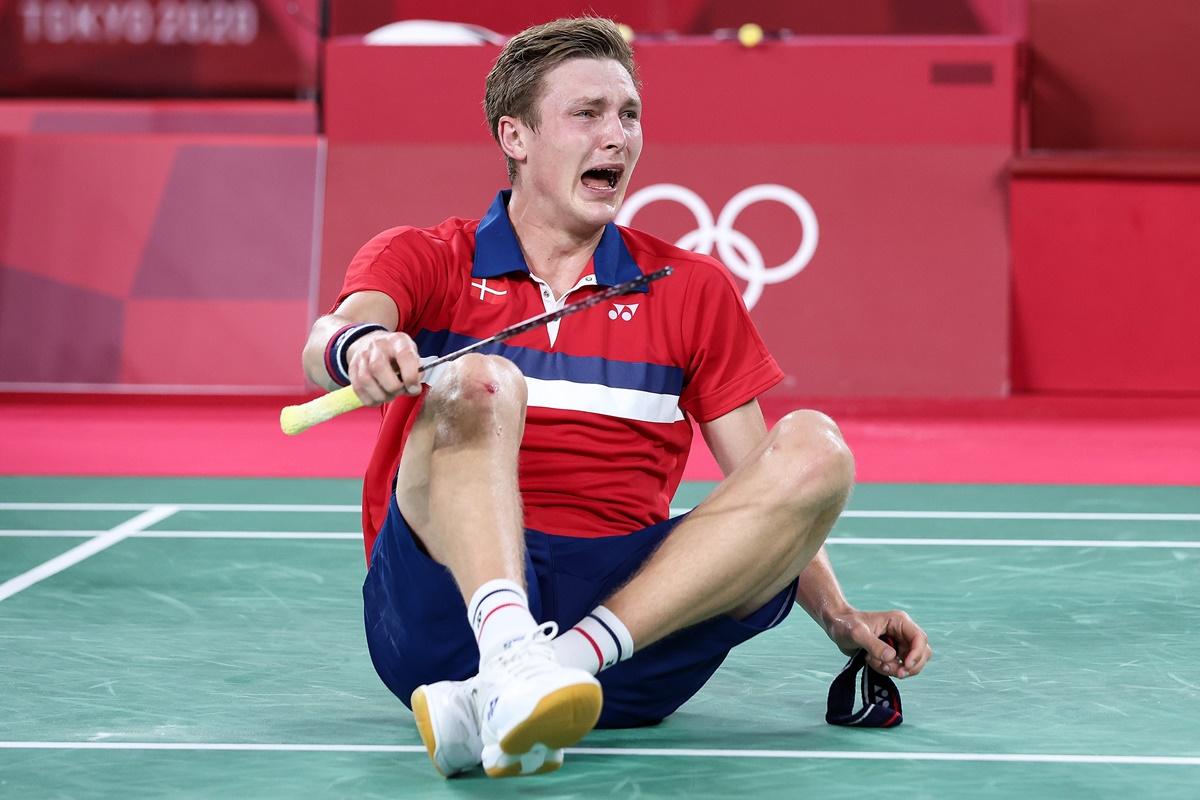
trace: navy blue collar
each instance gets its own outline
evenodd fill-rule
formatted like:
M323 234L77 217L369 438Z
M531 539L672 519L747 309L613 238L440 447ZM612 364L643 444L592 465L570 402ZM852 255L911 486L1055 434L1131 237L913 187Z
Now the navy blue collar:
M477 228L472 277L492 278L512 272L530 272L506 211L512 190L502 190L497 195ZM616 226L611 223L606 226L593 255L593 264L597 285L610 286L638 278L643 274L626 247ZM635 291L648 292L648 286L639 286Z

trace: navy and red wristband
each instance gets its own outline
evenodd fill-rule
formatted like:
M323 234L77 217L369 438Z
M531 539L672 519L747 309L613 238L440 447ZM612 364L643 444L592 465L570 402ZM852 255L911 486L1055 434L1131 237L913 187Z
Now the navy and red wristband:
M347 325L338 330L329 340L326 346L324 360L327 373L334 382L340 386L348 386L351 382L348 373L348 349L351 344L366 335L375 331L387 331L386 326L376 323L360 323Z

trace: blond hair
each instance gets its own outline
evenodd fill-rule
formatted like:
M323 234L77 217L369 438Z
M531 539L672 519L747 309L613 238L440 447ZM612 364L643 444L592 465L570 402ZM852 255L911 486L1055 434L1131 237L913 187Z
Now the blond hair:
M524 30L506 43L486 79L484 108L493 137L499 142L498 121L505 116L515 117L536 131L540 121L537 108L544 76L561 62L577 58L614 59L629 72L635 86L640 86L632 50L614 21L593 17L560 19ZM516 179L516 163L506 155L509 181Z

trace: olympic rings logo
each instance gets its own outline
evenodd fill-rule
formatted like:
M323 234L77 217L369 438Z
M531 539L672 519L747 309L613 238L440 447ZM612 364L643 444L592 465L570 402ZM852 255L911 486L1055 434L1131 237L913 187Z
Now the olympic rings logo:
M664 200L677 202L693 214L697 227L676 241L676 246L707 255L712 253L715 246L719 258L733 273L747 283L743 298L747 308L751 310L761 297L764 287L791 279L806 267L814 255L819 240L819 227L815 212L804 197L788 187L776 184L760 184L743 189L731 198L714 221L713 213L703 199L693 191L680 185L663 183L644 188L627 198L616 219L617 224L628 226L639 210L651 203ZM749 205L765 201L776 201L788 207L802 224L802 237L795 253L783 263L768 267L758 246L748 237L733 226L737 218Z

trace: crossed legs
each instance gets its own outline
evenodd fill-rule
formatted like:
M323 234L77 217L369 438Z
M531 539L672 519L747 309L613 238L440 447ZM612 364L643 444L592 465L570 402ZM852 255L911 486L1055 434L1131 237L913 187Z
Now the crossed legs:
M405 445L397 477L397 503L431 558L449 569L464 600L480 651L479 674L467 681L444 680L418 686L410 697L416 723L434 766L447 777L481 764L491 777L556 770L563 763L563 750L591 731L601 714L603 694L593 672L677 630L722 614L747 617L786 587L813 561L847 498L853 478L853 462L832 421L811 411L789 414L757 444L711 496L672 531L632 578L584 620L596 619L613 639L617 656L605 655L581 626L552 642L555 624L539 625L530 613L525 590L524 536L517 468L526 408L526 383L514 364L498 357L474 355L455 361L430 391ZM590 672L577 661L579 640L586 638L599 659Z
M846 501L853 483L853 460L835 424L818 412L800 411L784 416L732 474L682 522L632 579L605 603L625 624L639 649L677 630L720 614L746 617L794 580L817 554ZM516 366L500 357L471 355L454 362L431 391L409 437L399 469L397 487L398 503L431 556L451 570L466 601L485 582L499 578L524 583L523 530L517 475L517 460L526 404L525 382Z

